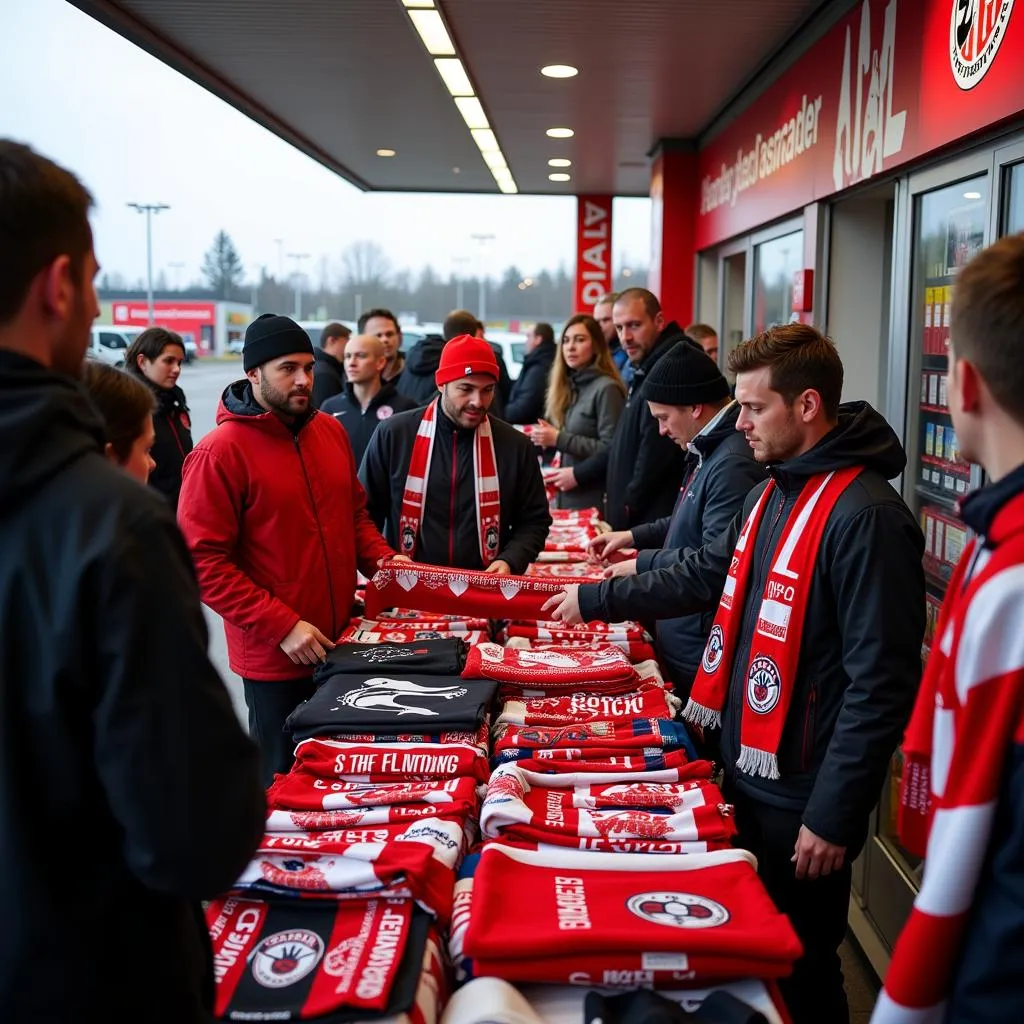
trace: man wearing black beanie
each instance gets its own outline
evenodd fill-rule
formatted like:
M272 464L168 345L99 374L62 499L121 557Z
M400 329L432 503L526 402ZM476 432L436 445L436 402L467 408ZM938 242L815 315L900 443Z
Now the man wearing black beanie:
M288 714L315 691L312 673L349 621L358 570L372 576L380 560L395 554L370 521L347 434L334 417L310 408L315 354L308 334L290 318L263 313L246 330L243 355L246 377L224 390L215 427L185 460L178 521L194 558L203 601L223 618L231 668L242 677L251 734L262 750L265 786L276 772L288 772L292 761L292 746L282 729Z
M674 345L648 374L640 393L659 426L659 434L668 437L687 453L682 486L671 516L604 535L592 542L592 556L606 561L612 553L631 546L639 549L636 559L620 562L606 569L606 576L627 576L672 565L721 534L740 510L749 490L764 479L764 468L756 462L744 435L735 428L740 406L729 398L729 384L714 362L695 341L687 339ZM657 621L658 653L682 700L688 697L712 624L712 615L697 614ZM588 620L605 618L594 586L580 588L580 606Z

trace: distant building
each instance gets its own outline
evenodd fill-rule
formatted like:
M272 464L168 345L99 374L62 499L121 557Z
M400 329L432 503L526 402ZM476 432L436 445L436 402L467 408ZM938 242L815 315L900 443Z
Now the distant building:
M225 354L231 342L243 338L245 328L253 317L253 308L250 304L215 300L171 298L154 300L154 323L177 332L186 341L192 340L197 346L200 355ZM98 323L108 323L116 326L142 328L149 326L148 304L146 296L138 297L114 297L101 299Z

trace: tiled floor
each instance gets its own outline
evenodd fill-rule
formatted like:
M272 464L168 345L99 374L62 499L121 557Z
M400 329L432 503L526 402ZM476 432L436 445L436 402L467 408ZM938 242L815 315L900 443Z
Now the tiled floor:
M847 995L849 1004L851 1024L868 1024L880 986L875 973L854 943L848 940L840 948Z

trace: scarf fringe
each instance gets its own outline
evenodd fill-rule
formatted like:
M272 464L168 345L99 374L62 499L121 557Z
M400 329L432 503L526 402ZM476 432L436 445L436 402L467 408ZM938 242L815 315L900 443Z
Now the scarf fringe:
M780 777L777 755L771 752L757 749L748 745L742 745L736 768L745 774L757 776L777 781Z
M682 717L691 724L706 728L721 728L721 712L695 702L691 697L682 713Z

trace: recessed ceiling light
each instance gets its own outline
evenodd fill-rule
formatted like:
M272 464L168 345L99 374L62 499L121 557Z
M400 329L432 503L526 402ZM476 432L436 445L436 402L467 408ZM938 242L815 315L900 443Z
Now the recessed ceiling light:
M434 4L434 0L403 0L403 3L406 8L433 8Z
M541 68L541 74L547 77L554 78L570 78L578 75L578 68L569 65L559 64L553 64Z
M571 180L571 175L567 173L552 173L548 175L549 180L556 182L567 182Z
M380 157L393 157L396 155L396 151L392 149L385 148L381 148L376 151L376 155Z
M548 160L548 166L552 167L561 168L570 167L572 162L569 158L553 158Z
M550 128L546 131L546 135L551 138L560 139L566 139L574 137L574 130L569 128L559 127Z
M963 196L965 199L972 200L977 200L982 198L981 193L976 191L964 192Z
M409 17L427 50L432 56L450 56L455 55L455 50L439 12L433 9L418 10L414 9L408 11Z

